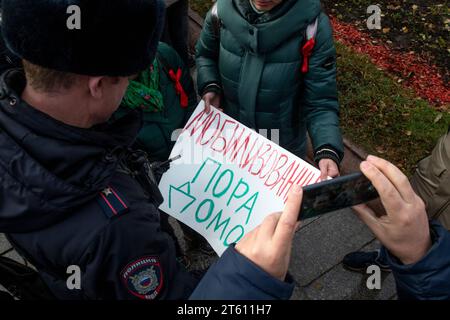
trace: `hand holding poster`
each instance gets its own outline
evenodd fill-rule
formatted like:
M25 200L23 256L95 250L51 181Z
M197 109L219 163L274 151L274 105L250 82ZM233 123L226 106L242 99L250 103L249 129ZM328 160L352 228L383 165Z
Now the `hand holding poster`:
M203 100L198 106L184 129L172 151L171 158L181 156L163 176L159 186L165 200L160 209L187 225L206 238L220 256L230 244L236 243L247 233L259 225L268 214L282 211L290 188L295 184L306 186L320 181L320 171L306 162L228 116L213 107L209 114L205 113Z

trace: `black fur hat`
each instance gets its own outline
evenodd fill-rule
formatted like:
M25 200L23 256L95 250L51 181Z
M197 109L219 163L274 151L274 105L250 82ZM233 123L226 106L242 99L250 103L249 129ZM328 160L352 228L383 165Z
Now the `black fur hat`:
M60 71L93 76L127 76L138 73L150 65L154 58L163 25L165 4L162 0L3 0L2 31L7 47L19 57L37 65ZM74 4L80 8L80 29L68 29L67 22L74 12L67 9Z

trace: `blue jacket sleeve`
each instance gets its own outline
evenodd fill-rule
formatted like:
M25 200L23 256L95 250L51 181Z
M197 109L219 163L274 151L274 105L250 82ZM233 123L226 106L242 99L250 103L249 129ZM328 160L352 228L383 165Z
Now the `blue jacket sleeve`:
M196 288L190 298L192 300L273 300L277 299L282 300L286 300L290 298L294 289L294 285L293 281L284 282L274 278L245 257L237 252L231 245L224 253L217 263L211 267Z
M433 243L432 247L424 258L417 263L410 265L404 265L396 258L390 254L386 248L382 248L382 253L391 267L396 281L398 296L401 300L405 299L430 300L450 299L450 233L437 222L432 222L430 226L432 233Z

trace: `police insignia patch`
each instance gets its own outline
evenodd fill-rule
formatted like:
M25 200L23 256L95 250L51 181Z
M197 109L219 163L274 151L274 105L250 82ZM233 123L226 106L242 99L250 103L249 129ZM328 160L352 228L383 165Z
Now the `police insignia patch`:
M159 259L156 257L147 256L130 263L123 269L120 275L125 286L131 294L141 299L152 300L156 298L161 291L163 283L163 276Z

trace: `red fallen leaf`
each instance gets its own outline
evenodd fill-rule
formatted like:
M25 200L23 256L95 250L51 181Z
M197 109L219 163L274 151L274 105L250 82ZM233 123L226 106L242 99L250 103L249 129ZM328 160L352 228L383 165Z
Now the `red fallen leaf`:
M378 111L378 107L375 105L371 105L370 107L371 111L376 112Z
M401 80L403 86L413 89L419 96L427 100L438 108L445 108L445 105L450 103L450 88L443 82L442 77L436 67L430 64L423 58L412 51L405 53L393 50L385 44L373 44L370 40L371 36L363 32L359 31L352 25L338 21L335 17L331 17L331 21L334 29L336 39L357 52L367 54L378 68L385 70L394 74L403 75L404 81Z

